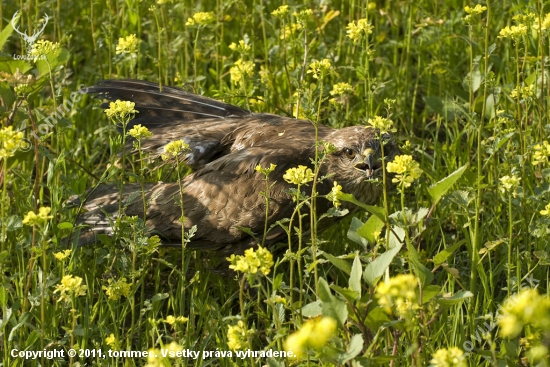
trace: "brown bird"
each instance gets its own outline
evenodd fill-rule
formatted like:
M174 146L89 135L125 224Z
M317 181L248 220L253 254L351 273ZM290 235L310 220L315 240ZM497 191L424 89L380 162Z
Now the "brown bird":
M283 176L287 170L301 165L313 168L312 161L315 157L315 130L313 122L270 114L256 114L238 107L171 87L160 88L154 83L132 80L108 80L88 88L88 92L112 101L119 99L134 102L138 112L132 123L148 127L154 136L142 142L145 151L157 156L164 152L163 147L171 141L182 139L190 145L190 150L181 154L180 159L196 170L182 180L184 195L185 228L189 229L196 225L196 232L187 246L194 249L213 250L221 256L242 252L247 248L257 245L256 240L241 229L248 228L262 239L265 222L265 176L254 170L256 166L268 167L273 163L277 166L270 176L268 226L285 218L290 218L296 205L288 190L297 186L284 181ZM319 195L328 195L336 181L344 193L353 194L358 200L371 205L376 203L382 195L381 142L388 162L399 152L392 136L364 126L357 126L335 129L320 125L318 129L318 140L333 144L335 148L321 165L319 177L325 177L316 186ZM153 233L157 233L166 244L181 244L182 228L178 182L146 184L147 207L146 226ZM78 241L82 244L96 241L96 234L113 234L112 219L116 218L119 205L119 189L114 185L100 185L86 200L81 222L89 227L82 232ZM266 235L265 246L286 241L287 233L279 226L275 226ZM126 215L143 217L143 203L140 194L126 209ZM320 196L316 202L318 214L325 213L333 206L332 202ZM124 195L140 191L139 184L125 184ZM325 218L318 228L324 228L340 218ZM352 212L357 209L351 204L342 202L342 207ZM311 184L302 187L302 191L311 194ZM309 218L304 221L305 230L309 229ZM305 205L302 213L308 212Z

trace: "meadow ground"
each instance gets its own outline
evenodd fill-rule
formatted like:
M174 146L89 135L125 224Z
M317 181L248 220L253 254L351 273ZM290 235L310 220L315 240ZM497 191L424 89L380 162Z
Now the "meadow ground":
M337 365L360 366L549 366L550 306L548 291L550 256L550 141L549 106L550 4L544 1L503 0L480 4L457 0L387 1L326 0L282 3L267 0L223 1L120 0L79 2L3 1L0 10L0 279L0 350L4 366L81 366L85 365L164 366L298 366ZM116 163L125 136L116 128L133 116L120 109L110 119L82 89L102 79L135 78L176 86L256 111L304 118L336 128L354 125L375 125L394 132L402 154L383 168L394 173L395 183L376 207L370 207L323 233L304 233L282 222L302 247L279 246L272 258L261 250L233 259L237 272L232 280L209 271L208 253L159 247L157 238L148 236L140 218L125 218L117 223L117 238L104 238L98 246L74 247L68 244L75 227L76 210L67 199L101 183L150 182L174 180L190 171L183 165L157 167L157 163L125 156L127 164ZM302 183L301 206L321 198L311 198L311 185ZM342 193L334 193L334 202L354 199ZM284 358L279 354L291 348L293 357Z

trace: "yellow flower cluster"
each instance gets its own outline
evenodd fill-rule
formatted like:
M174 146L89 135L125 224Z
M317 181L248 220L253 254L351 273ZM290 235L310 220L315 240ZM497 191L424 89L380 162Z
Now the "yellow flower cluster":
M245 323L241 320L235 325L230 325L228 328L227 337L228 341L227 343L228 347L232 350L237 350L244 349L248 344L248 336L252 334L254 330L247 330Z
M513 89L510 95L511 97L515 99L519 98L523 99L536 97L535 96L535 85L534 83L528 86L522 86L524 87L519 86Z
M199 25L200 26L204 26L214 22L214 16L213 12L198 12L194 14L192 18L188 18L186 25L191 26Z
M34 57L34 61L45 56L50 53L59 49L60 47L59 43L54 43L50 41L44 40L38 40L34 45L32 50L30 51L30 55Z
M538 30L539 28L545 31L549 29L550 29L550 13L547 13L542 20L541 24L539 26L538 17L535 21L535 23L533 26L534 29Z
M347 30L347 35L353 42L355 44L359 43L365 35L372 34L373 26L365 19L359 19L356 24L355 22L348 23Z
M299 13L294 11L293 16L297 18L296 19L297 23L303 27L311 17L311 16L313 12L311 9L304 9L306 10L301 10Z
M353 87L348 83L344 82L340 82L334 85L333 84L333 88L330 92L331 95L335 96L339 96L348 93L352 93L353 91Z
M246 250L244 255L237 255L233 254L226 259L232 264L228 268L251 275L255 274L259 271L265 275L269 274L271 268L274 264L272 255L268 249L258 246L257 250L250 248Z
M513 175L511 176L507 175L500 178L500 185L499 189L503 194L507 192L512 193L513 197L517 196L515 191L516 189L519 185L521 178L516 176L517 175Z
M289 5L283 5L281 6L271 13L273 15L278 17L282 17L289 13L288 6Z
M126 278L123 277L115 282L111 279L108 280L109 286L103 286L102 289L106 291L107 297L111 300L118 300L123 296L128 298L130 293L132 284L126 282Z
M307 74L312 73L314 78L317 79L321 78L329 72L330 72L331 68L331 64L329 59L322 59L324 60L311 62L307 71Z
M254 63L251 61L244 61L242 58L237 60L234 64L234 66L230 68L230 73L231 79L235 85L240 85L242 86L245 82L247 76L252 76L254 73Z
M288 25L285 25L280 35L280 39L287 39L294 34L299 31L303 29L302 25L298 23L292 23Z
M265 168L258 164L255 168L255 171L261 173L267 177L269 174L275 170L276 166L275 164L271 163L269 167L265 167Z
M76 297L85 295L87 290L87 286L82 284L83 279L77 276L65 275L62 279L60 284L56 286L54 293L60 293L60 298L59 296L58 302L62 301L69 302L72 296Z
M117 340L113 333L111 333L110 336L105 339L105 343L113 350L121 350L120 341Z
M380 116L375 116L373 119L369 118L367 123L372 127L379 130L381 134L386 133L390 131L395 133L396 129L393 126L393 122L391 119L382 117Z
M51 210L51 208L49 207L40 207L39 210L38 214L34 213L33 211L29 211L25 216L22 222L22 223L30 226L37 225L42 225L46 223L48 219L54 218L49 214Z
M189 146L185 141L180 139L180 140L173 141L169 143L164 146L164 154L161 155L161 158L166 161L172 158L176 157L183 152L188 150Z
M407 317L418 305L417 295L415 291L418 286L418 280L413 274L400 274L390 279L389 282L383 282L378 285L376 289L376 296L378 299L378 303L388 314L392 313L393 308L399 316Z
M393 161L387 164L387 171L391 173L396 173L396 176L392 180L392 182L402 184L405 188L410 187L413 182L421 176L422 172L418 163L413 160L412 156L408 155L401 155L395 157Z
M473 8L466 6L464 9L467 14L474 15L478 15L484 12L488 8L485 6L483 6L479 4L478 4Z
M532 165L536 165L540 163L547 163L549 162L550 152L550 145L548 141L543 141L542 145L538 144L533 147L534 151L532 159Z
M283 176L283 178L286 182L297 185L307 184L309 182L313 181L314 177L313 171L309 168L300 164L298 167L288 169Z
M550 299L544 295L539 295L538 291L534 289L526 289L506 300L502 308L498 318L498 322L500 330L500 334L504 337L509 337L513 338L519 335L524 326L528 324L542 330L550 331Z
M550 203L546 205L544 210L541 210L540 213L542 215L550 217Z
M234 42L232 42L229 46L230 49L234 51L236 51L240 53L244 53L250 50L251 49L250 45L243 40L240 40L238 45Z
M72 251L73 250L68 249L68 250L61 251L54 254L54 257L59 261L63 261L66 259L71 255Z
M498 38L511 38L516 41L527 34L527 26L520 24L521 25L513 26L507 26L503 29L500 32Z
M306 321L300 329L291 335L285 340L284 345L285 350L292 352L296 359L300 359L306 352L308 347L312 347L317 350L321 349L326 345L328 341L335 333L337 326L336 321L329 317L323 317L319 319L314 319Z
M138 113L140 111L135 110L135 103L130 101L125 101L117 100L114 102L110 102L109 107L105 112L109 118L113 118L117 120L124 120L132 114Z
M468 363L466 357L461 349L457 347L452 347L447 349L439 349L433 354L433 358L430 362L430 367L467 367Z
M147 127L142 126L141 124L138 124L128 131L128 135L129 135L138 140L145 139L147 139L153 136L153 133L149 131Z
M13 156L17 150L25 147L25 143L23 140L23 133L13 131L13 126L10 126L0 129L0 159L8 158Z
M339 207L342 203L338 200L342 192L342 186L340 185L335 181L334 180L334 185L330 193L328 193L326 197L328 200L332 201L335 207Z
M180 316L176 317L172 315L168 315L164 321L165 322L172 326L176 324L183 324L187 322L188 320L188 318L183 316Z
M130 34L129 36L125 37L120 37L118 41L118 43L116 47L116 54L135 54L138 52L139 48L140 41L136 36L135 34Z

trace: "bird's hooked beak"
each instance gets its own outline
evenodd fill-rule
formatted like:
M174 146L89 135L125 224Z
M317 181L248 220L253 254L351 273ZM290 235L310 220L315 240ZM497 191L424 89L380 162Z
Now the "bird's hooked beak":
M375 169L379 168L375 157L376 157L375 151L371 148L367 148L362 154L363 161L356 164L354 167L355 168L366 173L367 178L370 179L374 178Z

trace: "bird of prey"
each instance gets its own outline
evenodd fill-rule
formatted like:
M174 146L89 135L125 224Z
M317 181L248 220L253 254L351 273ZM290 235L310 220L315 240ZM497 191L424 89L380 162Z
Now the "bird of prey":
M283 176L288 169L302 165L313 169L316 146L315 127L311 121L263 113L254 113L238 107L172 87L159 88L157 84L135 80L106 80L88 88L88 92L110 101L119 100L134 102L137 113L133 122L147 127L154 135L142 142L142 149L154 155L162 155L164 146L171 141L183 139L191 149L181 154L180 159L195 171L182 180L183 191L184 226L187 230L196 225L196 231L187 248L215 251L220 256L243 253L246 249L257 245L255 239L241 229L247 228L262 239L266 216L265 198L262 194L266 187L265 176L254 169L259 165L266 168L275 163L276 167L270 175L268 226L292 215L296 204L288 190L297 186L284 181ZM382 143L387 163L399 152L392 136L364 126L355 126L337 129L319 125L317 140L332 144L335 149L326 157L320 168L319 177L325 178L315 186L319 197L316 202L318 214L326 213L334 204L322 196L330 192L335 182L342 187L342 192L352 194L360 201L371 205L376 203L382 195ZM153 233L158 233L164 243L181 244L182 238L181 206L178 201L180 187L177 182L160 182L145 185L147 201L146 226ZM113 234L112 219L116 218L119 206L119 190L117 185L99 185L86 200L81 222L89 228L80 235L80 244L94 242L97 234ZM279 242L287 242L287 233L279 226L274 226L265 237L265 247ZM126 215L143 217L143 203L140 194L126 209ZM139 184L124 184L124 195L141 190ZM318 227L323 228L338 219L327 218ZM300 189L310 195L312 183ZM356 211L352 204L342 203L350 212ZM303 221L305 230L309 230L309 219ZM302 214L308 213L305 205Z

